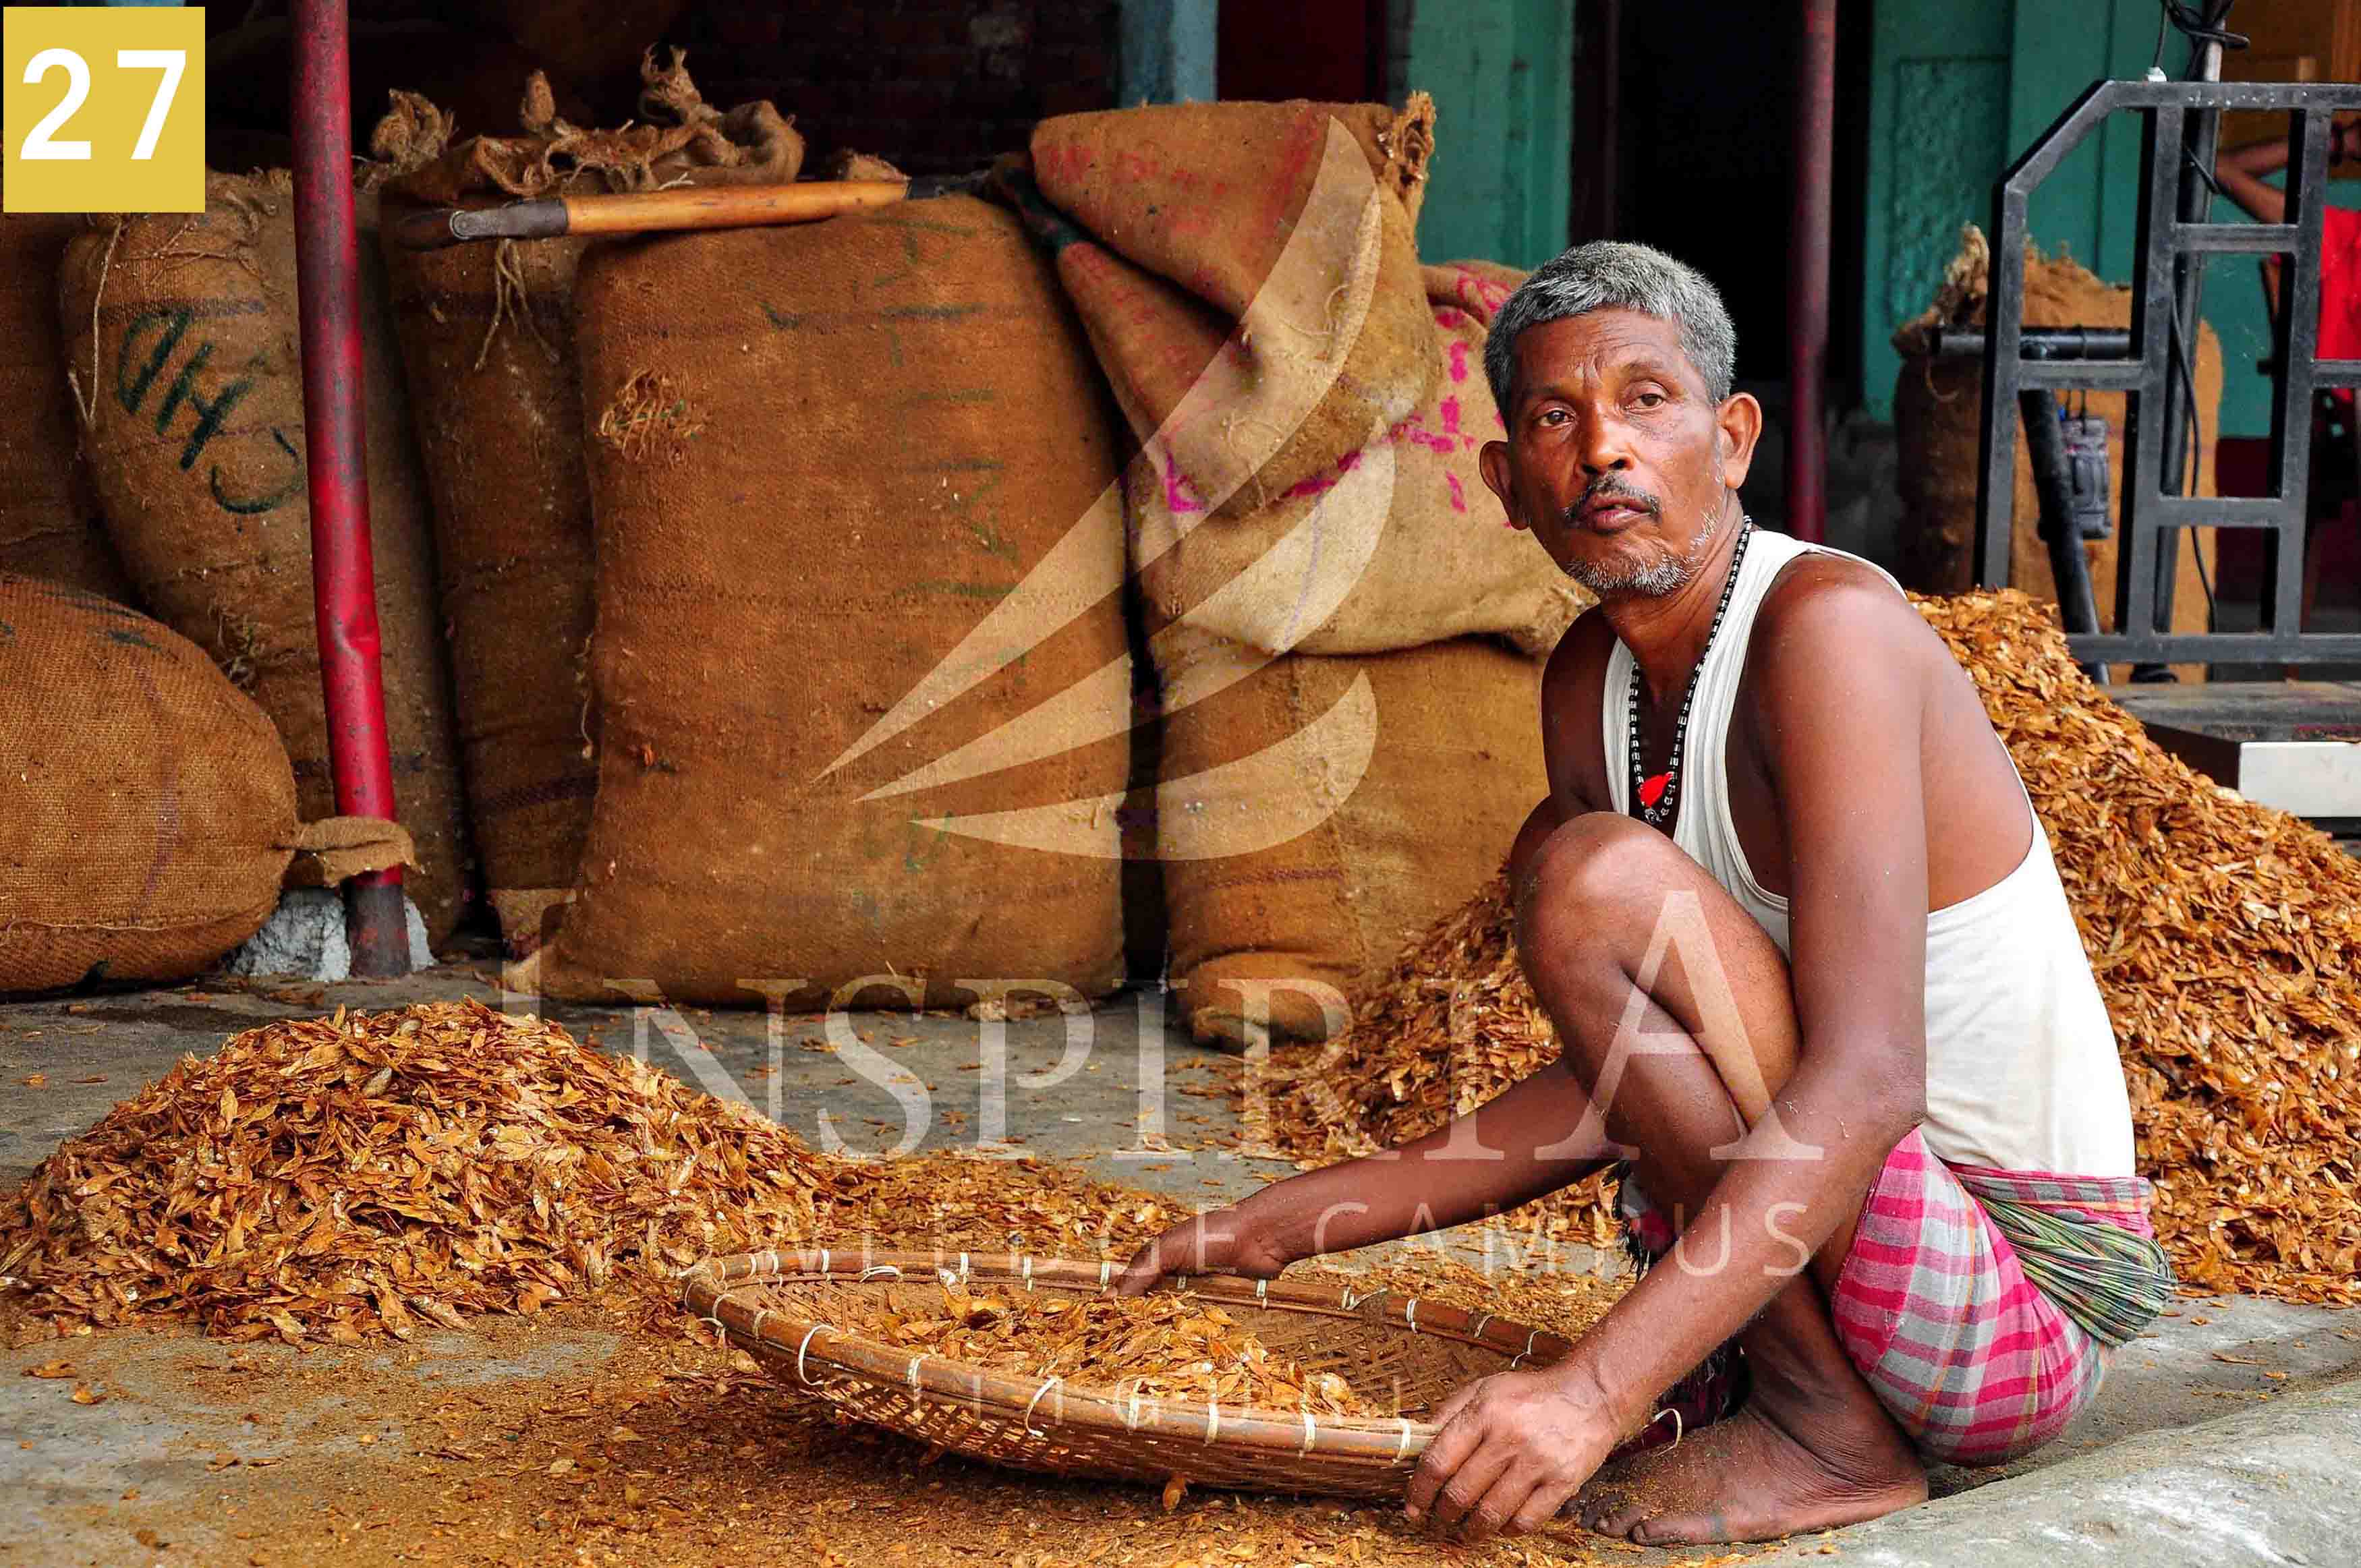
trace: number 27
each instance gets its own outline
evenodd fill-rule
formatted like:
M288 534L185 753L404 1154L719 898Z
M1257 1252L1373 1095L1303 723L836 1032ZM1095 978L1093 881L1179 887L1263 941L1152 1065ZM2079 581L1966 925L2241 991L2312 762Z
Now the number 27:
M64 98L31 129L19 154L26 160L88 160L93 156L88 140L57 140L54 135L85 102L91 86L88 62L75 50L54 47L38 51L27 63L22 81L27 85L37 85L54 69L65 70L69 82ZM186 65L185 49L123 49L116 52L115 64L121 70L151 69L163 73L131 158L136 160L151 160Z

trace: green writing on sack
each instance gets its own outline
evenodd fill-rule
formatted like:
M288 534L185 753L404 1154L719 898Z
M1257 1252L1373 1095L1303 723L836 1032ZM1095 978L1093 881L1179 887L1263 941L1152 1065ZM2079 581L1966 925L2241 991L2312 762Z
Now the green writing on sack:
M207 397L198 382L216 346L209 339L190 340L195 313L186 306L159 306L138 313L126 323L118 349L115 398L126 414L139 415L152 404L152 424L158 436L169 435L176 419L185 409L191 417L177 463L183 472L192 471L211 442L221 433L229 415L255 387L252 375L239 374ZM275 486L250 495L232 494L225 487L217 463L207 469L208 490L217 504L233 514L252 515L271 510L302 493L305 478L301 456L281 431L273 426L269 433L288 463L288 477Z

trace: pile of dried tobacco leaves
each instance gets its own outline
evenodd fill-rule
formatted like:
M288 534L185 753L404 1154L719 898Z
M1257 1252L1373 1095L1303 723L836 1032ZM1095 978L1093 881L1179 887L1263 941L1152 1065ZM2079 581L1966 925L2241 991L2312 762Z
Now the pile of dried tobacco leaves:
M190 1317L224 1337L351 1340L381 1331L406 1337L421 1319L455 1327L463 1312L522 1311L601 1288L613 1275L650 1278L717 1253L811 1233L829 1169L775 1124L695 1091L630 1057L610 1057L578 1044L560 1027L465 1002L269 1025L235 1036L211 1058L191 1058L54 1153L0 1213L0 1273L29 1288L34 1312L105 1326L152 1314Z
M2224 791L2161 750L2074 666L2049 608L2012 592L1923 601L1919 609L1970 671L2034 798L2114 1023L2130 1089L2141 1172L2158 1184L2155 1223L2187 1286L2345 1303L2361 1300L2361 863L2300 819Z
M1195 1404L1248 1405L1334 1417L1367 1416L1370 1409L1346 1380L1334 1372L1312 1370L1270 1352L1261 1340L1217 1305L1179 1293L1134 1298L1048 1294L1019 1297L986 1290L970 1292L945 1283L938 1310L879 1315L856 1326L867 1338L1026 1379L1059 1376L1070 1385L1108 1387Z
M787 1244L1005 1249L1044 1256L1119 1259L1187 1214L1172 1198L1119 1187L1037 1161L947 1154L878 1162L826 1158L755 1113L706 1096L629 1057L610 1057L578 1043L560 1026L465 1002L269 1025L232 1037L211 1058L191 1058L59 1149L0 1210L0 1287L20 1289L31 1313L63 1328L189 1318L228 1338L350 1341L485 1311L530 1313L617 1285L618 1305L669 1315L679 1270L713 1254ZM1510 1312L1571 1335L1606 1309L1615 1288L1584 1277L1483 1274L1439 1255L1391 1264L1378 1276L1413 1294ZM1532 1249L1510 1249L1510 1263L1530 1269Z
M1919 609L1968 670L2039 812L2115 1029L2131 1093L2140 1168L2158 1186L2155 1223L2186 1286L2340 1303L2361 1301L2361 864L2303 822L2218 788L2158 747L2074 665L2048 607L2008 590L1918 601ZM1356 1001L1356 1025L1340 1047L1280 1091L1273 1121L1280 1143L1319 1164L1423 1134L1555 1057L1551 1027L1516 967L1504 881L1498 881L1408 948L1384 981ZM1604 1241L1610 1224L1594 1182L1550 1201L1532 1222L1577 1240Z

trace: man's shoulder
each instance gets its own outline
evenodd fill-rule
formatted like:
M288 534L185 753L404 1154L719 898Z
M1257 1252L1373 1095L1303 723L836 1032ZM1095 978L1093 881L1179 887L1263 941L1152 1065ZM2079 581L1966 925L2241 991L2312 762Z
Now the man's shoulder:
M1607 662L1616 642L1615 633L1595 607L1578 615L1558 640L1543 665L1543 684L1545 694L1569 694L1581 687L1595 687L1602 681Z
M1868 563L1839 554L1817 550L1802 553L1785 565L1766 592L1757 614L1748 658L1751 672L1772 677L1769 685L1776 690L1784 674L1808 678L1833 660L1873 660L1905 679L1930 650L1939 649L1939 641L1889 576Z
M1889 576L1866 561L1831 550L1804 550L1786 562L1765 592L1755 620L1758 629L1838 631L1853 620L1891 622L1894 627L1924 624Z

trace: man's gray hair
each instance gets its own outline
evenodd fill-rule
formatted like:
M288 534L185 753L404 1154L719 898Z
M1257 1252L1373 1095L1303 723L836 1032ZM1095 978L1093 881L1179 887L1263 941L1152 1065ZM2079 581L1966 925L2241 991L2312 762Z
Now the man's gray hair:
M1734 379L1735 330L1717 288L1696 269L1652 247L1630 242L1598 241L1569 248L1532 274L1511 295L1493 321L1485 351L1486 374L1503 418L1509 415L1516 340L1526 328L1604 309L1626 309L1677 323L1683 352L1703 378L1709 397L1717 405L1730 395Z

